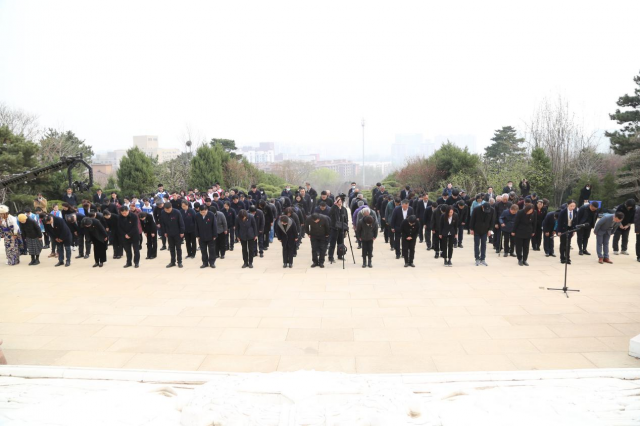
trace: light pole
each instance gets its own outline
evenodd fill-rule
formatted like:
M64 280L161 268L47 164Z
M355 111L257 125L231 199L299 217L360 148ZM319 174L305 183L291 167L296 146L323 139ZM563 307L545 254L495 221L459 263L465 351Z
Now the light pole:
M191 160L192 156L192 143L189 139L185 144L186 144L189 153L189 157Z
M364 137L365 125L365 121L363 117L361 121L362 129L362 180L362 185L364 189L365 181L365 141Z

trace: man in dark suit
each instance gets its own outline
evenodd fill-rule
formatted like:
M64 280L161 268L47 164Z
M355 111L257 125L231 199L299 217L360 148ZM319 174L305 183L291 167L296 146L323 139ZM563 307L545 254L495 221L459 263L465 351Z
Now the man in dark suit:
M558 217L557 224L557 234L560 238L560 251L561 263L565 263L571 264L570 255L570 250L566 250L570 247L571 238L573 233L569 233L569 231L574 230L577 223L577 218L575 212L576 203L571 199L567 204L566 208L561 211Z
M99 206L100 206L106 202L106 196L101 189L98 189L96 193L93 197L93 204Z
M590 232L594 228L597 218L597 213L599 206L597 202L594 201L590 203L580 206L577 213L577 224L581 225L585 224L588 225L576 231L579 251L579 255L592 255L587 250L587 248Z
M401 228L403 221L409 217L414 215L414 211L409 205L409 199L405 199L401 201L401 205L395 208L392 213L390 225L392 233L394 233L394 246L396 254L396 259L400 259L401 255L401 240L400 236Z
M514 191L513 183L512 181L508 181L507 186L504 187L502 192L504 193L502 194L508 194L513 191Z
M66 193L62 196L62 201L65 202L74 207L78 205L78 201L76 196L73 192L72 188L67 188Z
M209 211L208 207L205 205L200 207L199 214L196 214L196 218L195 222L196 228L196 234L199 240L200 251L203 265L199 268L206 268L208 267L215 268L215 262L216 258L215 249L215 241L218 235L217 228L217 220L216 215Z
M415 210L416 219L418 223L419 227L419 235L418 233L420 243L422 243L424 239L424 224L425 226L424 218L426 210L431 210L431 202L429 201L429 197L427 193L424 193L421 197L421 199L416 200L415 207L414 212ZM427 235L428 241L427 245L430 246L430 239Z
M63 264L67 267L70 266L71 252L71 245L73 241L73 237L71 232L64 219L51 215L46 215L44 222L46 232L50 235L53 244L55 244L57 248L59 262L54 266L62 266ZM66 263L65 260L65 253L66 255Z
M140 255L140 230L139 219L136 214L131 214L127 206L122 206L120 209L120 213L118 221L118 229L127 259L124 268L132 267L132 259L136 269L139 267Z
M488 236L491 235L495 218L495 211L490 205L490 203L485 203L475 207L471 216L470 225L470 231L474 238L474 250L476 265L488 266L485 260L486 258L486 245Z

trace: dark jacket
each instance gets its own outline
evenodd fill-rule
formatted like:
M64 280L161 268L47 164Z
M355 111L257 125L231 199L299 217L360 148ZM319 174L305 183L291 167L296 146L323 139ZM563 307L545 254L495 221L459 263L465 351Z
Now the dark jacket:
M588 224L589 229L593 229L595 225L597 219L598 211L591 211L589 203L581 206L578 210L577 217L577 224Z
M83 227L86 234L91 236L92 240L96 240L102 243L106 243L108 239L108 235L105 229L99 220L95 219L92 219L92 224L88 227Z
M200 214L195 212L192 208L188 208L185 212L185 210L181 208L180 211L181 212L184 224L184 233L188 233L190 234L195 232L195 224L196 216Z
M45 229L46 231L54 241L57 239L61 239L64 245L71 245L73 240L71 232L64 219L53 216L53 224L45 224Z
M256 209L256 212L253 214L256 221L257 228L259 233L264 233L265 227L265 217L263 211L259 209Z
M620 224L620 226L626 226L634 222L635 209L628 209L623 202L616 210L616 212L622 212L625 216L622 220Z
M209 211L203 217L201 213L196 214L195 223L195 232L198 238L202 241L206 242L211 241L216 238L218 234L217 225L217 218L215 214Z
M469 225L470 225L469 229L478 235L484 235L493 230L494 221L495 215L495 211L491 207L487 213L483 210L484 205L480 205L474 208Z
M584 201L587 201L591 199L591 189L587 189L585 184L585 186L580 191L579 197L578 200L578 206L582 206L584 203Z
M119 216L118 225L120 234L124 241L128 235L130 239L135 239L139 238L140 233L139 229L139 220L138 216L130 212L126 217L122 215Z
M19 222L20 231L23 236L30 239L38 239L42 238L42 233L40 228L39 223L37 223L31 218L27 217L25 224Z
M502 192L504 194L510 194L510 192L515 191L515 187L509 188L508 186L504 186Z
M275 234L277 239L282 243L283 249L286 248L291 250L295 250L297 243L296 241L299 237L299 229L296 224L295 221L289 218L286 228L282 225L282 221L280 220L277 221L275 227Z
M408 219L406 219L402 222L400 230L403 240L407 240L408 237L410 237L414 240L417 238L419 231L420 226L418 221L414 222L412 226Z
M459 225L460 224L457 213L453 213L451 224L450 225L448 215L448 211L440 216L440 224L439 235L445 237L448 235L457 236Z
M368 225L362 220L358 222L356 229L356 238L362 241L371 241L377 237L378 233L378 227L374 221L372 224Z
M420 199L418 199L415 204L414 212L421 226L423 226L426 222L424 221L425 213L427 210L431 210L431 205L434 204L430 201L427 202L427 206L425 208L424 201Z
M568 212L568 208L564 208L559 214L557 222L557 233L564 233L569 230L574 229L577 224L577 213L574 208L573 215L572 224L570 227L568 224L569 219Z
M401 227L404 220L402 205L396 207L393 211L391 218L390 226L397 232L401 232ZM413 209L409 206L407 209L407 217L414 215Z
M178 211L176 209L172 209L170 214L163 210L161 217L161 224L162 232L168 236L173 237L178 236L185 233L185 228L182 214Z
M438 235L440 234L441 218L443 216L443 212L438 207L433 211L431 221L431 227L432 231L436 231L434 233Z
M67 203L72 206L77 206L78 203L76 195L72 193L73 194L69 195L66 193L65 193L62 198L62 201Z
M259 209L263 212L265 226L264 227L266 232L270 228L273 223L274 219L274 215L272 210L270 206L268 204L263 207L265 208Z
M344 207L340 208L336 205L332 205L332 206L329 212L329 216L331 221L331 227L335 229L344 230L348 229L349 219L347 211Z
M530 184L527 180L527 182L523 184L522 180L519 184L520 192L521 190L521 195L524 197L528 196L530 193Z
M305 226L306 234L313 238L324 238L330 235L330 226L328 217L320 214L318 223L315 223L310 217L306 222Z
M100 205L105 203L107 198L106 194L102 193L103 194L99 195L97 193L93 195L93 203L97 205Z
M228 229L235 228L235 227L237 215L235 211L231 208L227 209L223 208L221 211L225 217Z
M640 233L640 206L636 206L635 216L634 217L634 221L635 233L638 234ZM636 238L640 238L640 235L637 235Z
M286 189L284 189L281 193L281 197L289 198L290 201L294 200L293 199L293 191L286 191Z
M555 232L556 223L556 219L554 216L556 212L554 211L555 212L551 212L547 213L542 222L542 228L543 232L552 234L551 233Z
M454 208L458 215L459 221L461 226L467 223L469 219L469 208L468 208L465 203L465 207L461 208L459 208L456 204Z
M153 219L153 215L147 215L145 219L143 221L141 218L140 222L142 229L143 233L148 234L146 235L153 234L157 234L159 231Z
M425 211L422 217L421 227L422 226L427 226L427 229L431 230L433 225L432 221L432 218L435 211L434 208L436 207L434 202Z
M535 212L528 215L526 213L524 210L520 210L516 215L512 232L518 238L531 238L535 231L536 217Z
M509 209L504 210L499 219L500 228L502 232L510 233L513 232L515 220L517 214L512 214ZM502 226L504 223L504 227Z
M258 231L256 221L252 215L248 214L246 220L238 219L235 226L236 230L236 238L243 241L247 241L252 240L258 236Z

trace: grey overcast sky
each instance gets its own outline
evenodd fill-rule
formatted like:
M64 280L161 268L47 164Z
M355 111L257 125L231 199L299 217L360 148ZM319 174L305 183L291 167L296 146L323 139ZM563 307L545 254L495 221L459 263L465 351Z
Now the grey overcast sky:
M640 55L637 19L640 15L640 0L468 1L204 1L64 1L0 0L0 101L38 114L42 125L72 130L99 151L131 146L133 134L158 134L163 147L179 147L187 123L201 136L232 138L240 145L270 141L308 146L311 153L317 145L356 150L361 142L360 118L365 117L368 149L386 155L396 133L423 133L427 138L442 134L476 134L479 148L487 145L494 129L510 124L521 129L542 98L562 94L590 129L616 128L606 115L615 110L617 97L634 89L632 78L640 71Z

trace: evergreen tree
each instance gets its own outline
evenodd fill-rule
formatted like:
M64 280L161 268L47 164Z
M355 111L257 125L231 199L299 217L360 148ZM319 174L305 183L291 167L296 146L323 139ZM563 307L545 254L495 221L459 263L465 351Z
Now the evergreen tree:
M494 137L491 139L494 143L485 148L485 156L488 160L503 164L513 157L522 157L525 153L525 149L523 145L525 138L518 138L516 129L511 126L506 126L494 132Z
M631 110L622 111L618 108L614 114L610 114L611 120L615 120L619 125L623 126L619 131L609 132L605 132L605 135L610 138L610 145L614 153L620 155L624 155L635 150L640 149L640 75L634 77L634 81L638 87L634 91L635 95L624 95L620 97L617 102L618 107L631 108Z
M191 161L191 168L189 174L189 186L193 188L205 189L217 182L224 186L223 178L224 166L230 155L219 145L207 146L209 145L202 145L197 150Z
M233 151L237 150L235 140L227 139L216 138L212 138L209 144L213 147L219 147L223 149L231 157L229 158L234 158L241 159L242 155L237 154Z
M527 178L530 183L532 192L537 192L540 199L544 197L551 199L553 198L552 173L552 166L551 159L546 154L542 148L539 147L532 150L531 155L531 160L529 165L529 169L527 173Z
M477 172L480 161L479 156L469 153L467 146L463 149L448 141L444 144L427 160L435 163L437 172L440 172L445 180L451 175L455 174L461 171L471 174Z
M4 125L0 127L0 177L6 177L32 169L38 165L36 154L38 150L38 146L34 143L26 140L22 135L15 135L10 131L8 126ZM0 190L0 203L4 202L8 190ZM18 187L7 188L13 192L20 192Z
M138 147L128 149L126 154L121 160L119 168L117 172L118 185L124 195L129 196L134 195L139 196L151 192L155 189L156 181L154 170L154 160L145 155Z

